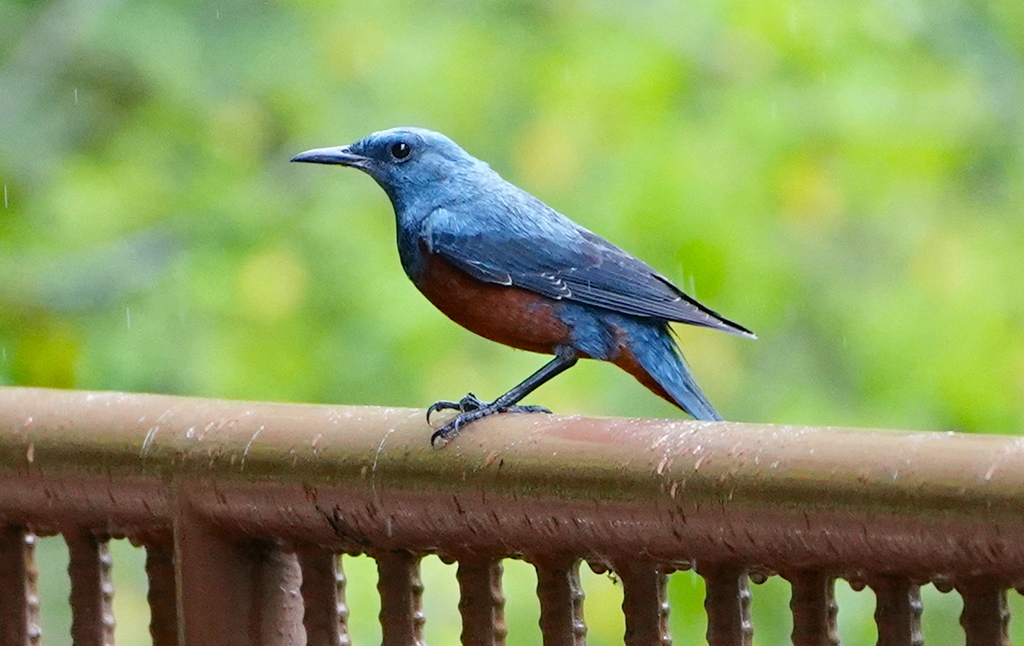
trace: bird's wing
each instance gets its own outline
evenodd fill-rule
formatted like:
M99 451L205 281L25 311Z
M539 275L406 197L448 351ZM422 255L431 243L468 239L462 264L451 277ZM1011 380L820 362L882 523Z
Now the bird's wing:
M754 337L753 333L704 306L684 293L643 262L596 235L566 220L560 227L550 230L533 230L527 227L466 227L465 221L441 216L433 219L423 238L428 252L438 254L473 277L486 282L520 287L554 299L572 301L629 315L659 318L727 331L742 336Z

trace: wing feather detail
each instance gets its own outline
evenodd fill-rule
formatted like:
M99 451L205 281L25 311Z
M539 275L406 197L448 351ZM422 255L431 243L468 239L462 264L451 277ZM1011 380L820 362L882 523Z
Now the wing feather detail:
M704 306L678 289L666 278L638 259L589 231L579 227L559 214L561 226L545 231L540 227L493 227L488 230L468 230L455 218L434 217L425 240L427 248L479 280L524 288L553 299L570 301L634 316L658 318L721 330L742 336L753 337L753 333Z

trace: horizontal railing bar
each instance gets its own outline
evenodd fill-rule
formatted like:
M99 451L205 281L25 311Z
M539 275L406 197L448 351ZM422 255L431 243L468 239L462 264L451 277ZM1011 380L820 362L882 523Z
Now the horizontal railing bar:
M0 388L0 519L44 528L79 527L111 532L171 525L176 508L183 504L222 530L240 535L281 537L351 552L403 549L419 553L439 552L453 558L470 555L578 554L614 562L621 555L643 553L649 561L671 563L685 557L713 563L763 564L778 570L816 570L839 576L850 570L924 578L934 573L991 576L1014 586L1024 580L1024 459L1021 438L943 433L910 433L673 420L592 419L541 415L502 415L475 423L446 448L434 452L421 410L242 402L122 393Z

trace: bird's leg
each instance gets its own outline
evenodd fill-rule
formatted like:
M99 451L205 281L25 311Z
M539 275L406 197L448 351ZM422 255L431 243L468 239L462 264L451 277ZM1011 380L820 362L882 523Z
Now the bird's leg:
M472 391L458 401L453 401L443 400L436 402L429 407L426 414L429 423L431 415L435 412L441 410L457 410L461 412L466 412L486 406L486 402L479 399Z
M452 401L444 400L436 402L429 407L427 411L427 419L429 424L431 415L435 412L441 410L456 410L460 412L468 412L480 409L489 405L488 403L480 399L473 393L469 393L458 401ZM543 406L531 405L513 405L503 408L501 412L539 412L550 413L551 411Z
M578 357L572 349L559 349L554 358L526 379L490 403L484 402L471 393L458 402L440 401L432 405L427 412L428 423L432 412L449 409L460 411L458 415L432 434L431 443L434 448L439 448L455 437L464 425L490 415L505 412L516 412L531 413L540 412L551 413L548 409L538 406L520 406L518 402L547 381L571 367L577 362Z
M491 405L481 400L472 393L469 393L457 402L444 400L436 402L429 407L427 411L427 420L429 424L431 416L434 412L441 410L455 410L461 413L466 413L479 410ZM530 413L551 413L551 411L545 407L537 405L511 405L502 408L499 412Z

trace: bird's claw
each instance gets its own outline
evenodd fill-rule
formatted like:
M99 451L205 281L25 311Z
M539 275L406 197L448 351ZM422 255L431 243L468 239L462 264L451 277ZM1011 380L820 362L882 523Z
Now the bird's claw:
M439 449L456 436L464 425L482 418L499 413L552 413L549 409L536 405L517 405L499 406L496 402L488 403L477 398L472 392L457 402L449 401L437 401L427 409L427 420L429 425L431 414L440 410L455 410L459 413L431 435L431 444L435 449Z
M469 393L457 402L444 400L433 403L427 410L426 414L428 425L430 422L430 418L433 413L442 410L455 410L463 413L478 410L489 405L477 397L473 393Z

